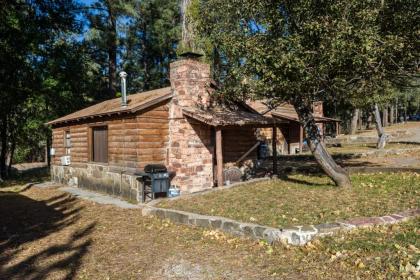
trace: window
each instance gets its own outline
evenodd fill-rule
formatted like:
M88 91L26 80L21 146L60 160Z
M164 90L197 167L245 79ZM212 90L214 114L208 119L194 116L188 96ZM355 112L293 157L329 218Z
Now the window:
M91 158L93 162L99 162L104 163L108 162L108 130L106 126L102 126L100 127L93 127L92 130L92 140L91 145L92 143L91 152L92 150Z
M64 144L66 155L69 155L70 154L71 142L71 135L69 130L67 131L65 131L64 138Z

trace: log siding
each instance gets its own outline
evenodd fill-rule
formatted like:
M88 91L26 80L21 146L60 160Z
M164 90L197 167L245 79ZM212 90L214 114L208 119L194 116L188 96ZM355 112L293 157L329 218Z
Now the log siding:
M169 130L168 122L168 109L167 100L163 104L159 104L145 111L134 114L129 116L125 115L111 117L103 121L99 122L92 121L81 124L77 124L58 127L53 127L52 140L52 146L55 150L55 155L52 159L52 165L60 165L60 157L64 156L66 151L65 144L65 131L70 131L71 139L71 146L70 151L71 161L71 165L82 165L92 161L92 127L99 126L107 126L108 130L108 163L94 163L97 164L107 165L133 171L139 170L143 169L146 164L153 163L165 164Z

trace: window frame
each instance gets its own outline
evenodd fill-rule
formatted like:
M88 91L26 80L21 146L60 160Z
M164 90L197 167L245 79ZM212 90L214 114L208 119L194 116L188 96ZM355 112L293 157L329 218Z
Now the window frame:
M70 129L66 129L65 131L64 129L64 137L63 135L64 143L65 155L70 155L72 146L71 136L71 132Z
M63 135L64 141L64 147L67 148L71 148L72 145L71 140L71 134L70 129L66 129L65 131L64 129L64 137ZM71 143L68 143L68 139L69 141Z

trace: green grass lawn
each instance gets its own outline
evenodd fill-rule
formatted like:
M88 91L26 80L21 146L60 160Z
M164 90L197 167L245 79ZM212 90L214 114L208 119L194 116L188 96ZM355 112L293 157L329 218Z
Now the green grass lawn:
M290 247L291 254L284 253L284 246L275 246L271 254L273 258L287 258L290 266L275 265L271 273L281 277L287 277L290 272L286 270L295 267L298 271L309 273L305 275L310 279L420 279L420 238L420 219L416 219L409 222L396 225L382 226L366 229L355 230L316 240L303 247Z
M377 151L376 146L376 144L347 144L343 145L340 147L327 147L328 151L332 154L347 154L360 153L372 151ZM388 143L385 148L386 150L395 149L403 149L420 148L420 145L412 144L392 143Z
M379 173L375 174L360 174L352 176L353 187L348 189L336 188L327 176L290 175L286 178L243 185L229 189L212 192L205 194L182 198L175 200L166 200L160 203L159 207L171 208L203 214L228 217L233 219L277 227L295 225L316 224L354 217L363 216L373 216L389 214L408 209L420 207L420 175L415 173Z

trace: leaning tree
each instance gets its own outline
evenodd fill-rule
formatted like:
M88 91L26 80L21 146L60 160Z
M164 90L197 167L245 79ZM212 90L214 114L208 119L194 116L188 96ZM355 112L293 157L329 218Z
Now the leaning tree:
M336 163L326 149L313 116L312 105L314 101L322 101L346 99L360 99L374 105L384 94L381 90L382 83L390 79L391 73L400 73L412 64L414 56L410 54L407 58L402 59L401 55L412 47L413 43L407 42L412 33L394 29L403 19L404 8L409 9L407 5L385 5L380 1L326 1L304 0L285 1L249 0L196 0L192 13L195 17L195 27L199 36L211 41L229 64L226 71L222 72L223 87L221 91L225 99L266 99L271 101L273 105L286 101L293 104L305 131L310 148L316 160L328 176L332 178L336 185L345 187L351 185L348 173ZM393 12L387 10L392 6Z

